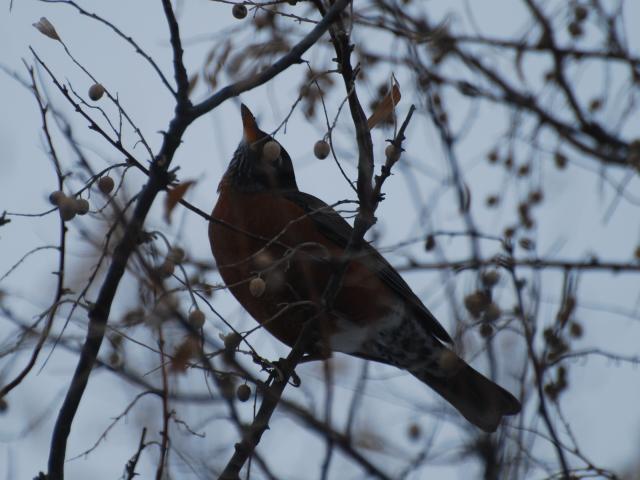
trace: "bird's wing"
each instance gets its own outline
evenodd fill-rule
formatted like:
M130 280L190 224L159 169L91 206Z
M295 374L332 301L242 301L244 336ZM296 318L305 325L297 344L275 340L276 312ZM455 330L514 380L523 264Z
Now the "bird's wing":
M364 242L362 249L364 254L362 262L377 275L395 292L402 298L409 303L422 321L421 325L431 334L443 341L453 343L452 339L430 311L424 305L394 268L390 265L378 251L367 242ZM346 248L352 233L353 229L349 223L331 207L321 200L311 195L298 191L288 191L283 193L284 197L298 205L308 213L322 234L342 248Z

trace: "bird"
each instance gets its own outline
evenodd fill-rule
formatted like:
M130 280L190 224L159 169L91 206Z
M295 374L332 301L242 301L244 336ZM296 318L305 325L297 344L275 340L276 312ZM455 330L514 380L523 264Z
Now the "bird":
M314 196L299 190L291 157L273 137L260 129L252 112L243 103L240 110L243 128L242 138L218 186L218 198L212 212L208 230L211 249L221 277L232 294L248 313L266 330L286 345L293 347L307 320L322 309L323 295L349 242L353 228L335 209ZM357 253L347 258L340 285L327 314L319 319L313 341L305 353L310 358L326 358L337 352L393 366L406 371L430 387L462 414L470 423L489 433L497 429L503 417L519 413L522 405L513 395L471 367L453 351L453 342L448 333L388 261L369 243L364 241Z

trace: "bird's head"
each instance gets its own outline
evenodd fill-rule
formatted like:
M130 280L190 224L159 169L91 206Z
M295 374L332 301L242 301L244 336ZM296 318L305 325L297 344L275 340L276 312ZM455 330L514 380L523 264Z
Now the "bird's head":
M235 152L221 183L220 187L229 186L237 190L253 192L260 191L278 191L297 190L297 186L291 158L283 147L271 136L260 129L253 114L246 106L241 104L241 113L243 128L243 137Z

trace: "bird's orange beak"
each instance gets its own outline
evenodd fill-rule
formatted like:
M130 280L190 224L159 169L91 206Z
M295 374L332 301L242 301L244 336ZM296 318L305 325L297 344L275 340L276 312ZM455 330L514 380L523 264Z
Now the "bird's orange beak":
M241 115L243 124L244 136L245 140L249 143L253 143L260 139L260 131L257 124L254 116L250 110L243 104L241 104Z

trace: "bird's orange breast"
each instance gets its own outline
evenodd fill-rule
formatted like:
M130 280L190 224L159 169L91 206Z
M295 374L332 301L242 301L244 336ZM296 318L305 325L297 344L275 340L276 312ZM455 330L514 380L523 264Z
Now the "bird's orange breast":
M344 250L321 233L315 223L300 206L277 194L239 192L223 185L212 216L224 223L211 222L209 228L211 247L222 278L234 296L250 314L278 339L291 346L296 340L305 321L316 311L333 270L331 260L340 258ZM359 262L351 261L344 275L341 288L332 307L335 314L323 321L322 333L329 346L336 334L347 334L346 342L350 342L348 334L352 327L359 337L353 341L361 341L369 326L374 327L377 322L396 309L398 301L394 294L377 276ZM256 277L265 281L265 291L261 296L255 297L250 290L250 283ZM341 350L349 349L349 344Z

